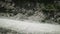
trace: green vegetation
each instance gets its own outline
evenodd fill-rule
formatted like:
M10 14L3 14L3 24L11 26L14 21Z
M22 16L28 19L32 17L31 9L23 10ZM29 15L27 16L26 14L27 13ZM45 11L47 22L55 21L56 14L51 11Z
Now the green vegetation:
M54 23L55 23L55 22L60 24L60 1L56 0L0 0L0 16L11 17L18 19L29 19L42 22L47 22L50 23L48 22Z

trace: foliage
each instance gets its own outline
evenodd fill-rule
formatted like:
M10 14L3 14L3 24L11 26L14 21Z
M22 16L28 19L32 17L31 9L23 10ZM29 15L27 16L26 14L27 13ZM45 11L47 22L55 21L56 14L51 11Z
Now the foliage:
M28 19L36 20L44 22L46 22L48 19L51 23L52 21L55 22L60 23L60 1L54 0L0 0L0 15L2 12L3 16L5 13L5 16L7 12L8 15L6 15L10 17L11 16L15 17L14 16L18 14L19 14L19 17L21 13L22 15L27 17ZM42 13L42 17L41 15ZM3 13L4 13L4 14L3 15ZM37 16L37 17L36 18L36 16ZM40 18L41 17L43 18ZM32 18L33 18L34 19L32 19Z

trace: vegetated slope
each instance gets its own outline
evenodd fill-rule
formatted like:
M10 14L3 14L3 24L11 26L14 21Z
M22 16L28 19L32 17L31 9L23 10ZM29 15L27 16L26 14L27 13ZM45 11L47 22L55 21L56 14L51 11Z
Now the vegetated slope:
M48 22L52 23L56 23L60 24L60 1L56 0L21 0L23 1L19 0L10 0L12 1L8 0L1 0L0 3L0 15L3 16L7 17L11 17L19 19L23 18L21 19L29 19L37 21L44 22L44 23L46 22L50 23ZM18 16L16 16L17 14ZM18 15L18 14L19 14L20 15Z
M0 27L12 30L16 31L23 34L48 34L46 33L51 34L60 34L60 25L49 24L45 23L47 24L42 23L38 23L30 21L21 21L9 19L6 19L0 18Z

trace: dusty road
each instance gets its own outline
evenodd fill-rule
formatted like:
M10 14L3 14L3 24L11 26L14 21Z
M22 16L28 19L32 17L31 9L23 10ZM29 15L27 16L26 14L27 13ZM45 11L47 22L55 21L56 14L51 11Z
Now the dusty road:
M22 21L14 20L10 19L0 18L0 27L8 29L14 30L20 33L27 34L60 34L60 25L49 24L39 23L35 23L31 21Z

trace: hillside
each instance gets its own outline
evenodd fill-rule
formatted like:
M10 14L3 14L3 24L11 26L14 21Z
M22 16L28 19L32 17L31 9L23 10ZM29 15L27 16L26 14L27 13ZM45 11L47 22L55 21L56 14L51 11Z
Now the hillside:
M58 0L0 0L0 16L11 18L17 19L20 20L30 20L42 22L47 23L45 22L50 23L56 23L60 24L60 1Z

